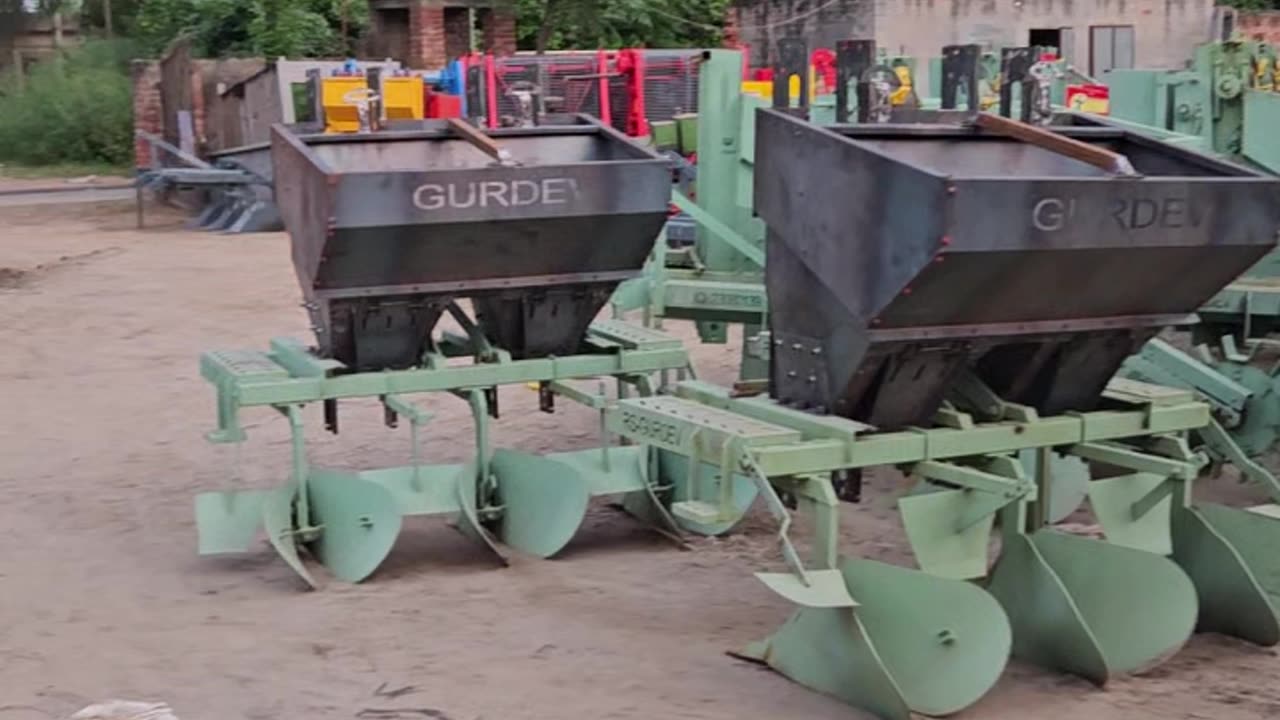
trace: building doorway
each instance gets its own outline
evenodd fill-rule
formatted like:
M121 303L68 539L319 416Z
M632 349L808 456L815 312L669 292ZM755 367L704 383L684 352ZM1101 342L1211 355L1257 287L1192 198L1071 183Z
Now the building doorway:
M1074 65L1074 32L1072 27L1059 27L1057 28L1033 28L1029 30L1028 45L1034 47L1055 48L1058 56L1069 65Z

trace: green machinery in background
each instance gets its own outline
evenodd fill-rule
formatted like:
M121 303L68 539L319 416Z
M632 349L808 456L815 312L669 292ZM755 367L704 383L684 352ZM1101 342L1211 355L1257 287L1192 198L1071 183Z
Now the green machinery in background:
M1200 323L1192 329L1193 353L1186 353L1164 342L1152 342L1125 365L1127 376L1194 389L1213 403L1219 428L1207 445L1216 460L1237 465L1246 476L1261 481L1276 494L1274 478L1251 460L1271 449L1280 433L1280 382L1277 378L1274 345L1267 338L1280 326L1280 251L1269 253L1240 278L1226 287L1199 309ZM1199 45L1185 70L1113 70L1105 78L1110 90L1110 120L1159 138L1280 175L1280 59L1274 46L1236 39Z
M1115 118L1198 138L1200 150L1243 160L1275 173L1280 173L1280 67L1276 49L1264 43L1240 40L1207 43L1197 47L1187 68L1182 70L1111 70L1103 79L1110 89L1110 115Z
M310 554L341 580L365 580L390 552L404 515L445 516L501 558L508 548L546 558L568 544L593 496L621 496L624 509L668 536L730 532L757 501L775 517L779 557L756 576L796 608L778 631L738 653L887 720L954 713L976 702L996 683L1011 656L1101 683L1171 657L1196 629L1226 633L1264 646L1280 643L1277 506L1241 509L1201 502L1192 493L1206 461L1195 440L1211 426L1212 406L1186 390L1112 377L1133 349L1191 311L1268 251L1280 226L1280 181L1110 127L1042 128L980 114L969 124L816 126L783 107L744 112L740 100L724 95L725 121L751 122L751 152L715 133L699 138L700 153L722 149L727 178L750 180L753 190L722 197L736 211L701 218L744 262L714 268L696 251L667 280L690 283L682 297L648 283L619 291L660 290L657 318L679 307L695 318L700 293L753 277L763 309L715 299L719 319L756 325L752 353L767 358L768 379L731 390L695 380L682 344L649 327L595 319L621 279L637 276L666 218L671 184L666 162L595 122L480 132L458 123L407 133L316 136L275 128L272 151L281 204L316 345L276 340L268 351L206 352L201 371L217 392L218 443L244 440L242 413L259 406L282 414L292 433L291 475L277 487L203 493L195 503L201 553L245 553L262 527L275 550L311 585ZM322 407L325 428L337 432L339 402L379 403L388 424L409 422L411 464L392 468L317 468L310 463L303 431L307 407ZM840 554L838 499L876 467L897 468L910 480L898 502L914 568ZM556 411L556 397L586 405L600 415L600 445L543 455L489 446L501 386L532 384L528 410ZM470 407L476 446L460 464L425 463L419 446L432 416L415 398L430 393L457 396ZM1107 539L1076 535L1051 525L1066 461L1084 469L1083 492ZM1131 211L1149 202L1213 220L1173 232L1136 221L1111 225L1117 198ZM813 543L804 556L790 537L796 511L813 516ZM883 110L883 83L858 89L858 114ZM1195 266L1196 280L1168 285L1168 271ZM716 72L732 57L714 51L702 71ZM859 79L874 76L873 63L857 61Z

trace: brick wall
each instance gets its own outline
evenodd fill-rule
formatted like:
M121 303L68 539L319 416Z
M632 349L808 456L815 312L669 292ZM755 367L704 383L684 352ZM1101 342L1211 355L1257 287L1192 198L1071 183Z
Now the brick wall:
M409 67L415 69L425 69L442 67L448 60L445 48L445 27L444 6L419 0L409 7L409 55L401 60Z
M1237 17L1237 28L1246 38L1264 41L1273 45L1280 46L1280 11L1259 11L1257 12L1240 12Z
M945 44L976 43L991 46L1026 45L1032 29L1072 29L1072 40L1063 52L1080 69L1089 72L1090 27L1125 24L1134 28L1136 68L1177 68L1190 58L1194 46L1209 39L1214 0L946 0L832 0L830 4L818 3L820 10L813 14L811 0L735 0L732 31L749 49L752 66L771 65L776 54L776 41L783 37L804 37L811 48L834 48L835 41L848 38L875 38L880 48L925 59L939 56ZM1271 21L1280 32L1280 21L1257 16L1254 26L1265 32ZM927 88L927 61L917 67L917 81ZM1245 26L1246 13L1240 13L1240 27L1248 34L1252 34ZM1254 13L1263 16L1280 13Z
M441 68L447 61L472 51L470 16L466 4L452 5L446 0L412 0L409 9L408 44L407 56L401 59L407 66L417 69ZM516 20L513 6L506 0L499 0L491 7L478 9L476 16L484 51L501 55L513 54L516 49Z
M753 67L768 67L776 60L778 39L800 37L805 39L811 48L834 48L837 40L873 37L875 0L835 0L815 3L808 0L737 0L730 16L733 20L733 33L739 46L746 46ZM952 0L952 3L937 3L940 8L960 0ZM813 13L815 5L820 9ZM935 0L926 0L932 5Z
M444 31L444 50L446 58L456 58L471 52L472 30L470 9L466 7L445 7L443 11Z
M220 141L218 129L214 126L218 116L218 87L236 83L255 74L265 66L265 61L259 58L236 58L219 60L194 60L190 64L187 72L179 75L189 86L189 93L172 93L189 98L196 153L225 149L226 144ZM163 138L166 130L163 94L163 75L159 61L135 60L132 65L133 113L135 130L141 130ZM150 167L151 159L149 143L135 138L135 161L138 167Z
M159 63L155 61L136 60L132 64L133 106L134 128L159 136L163 135L163 114L160 85L161 76ZM137 167L149 167L151 160L149 145L140 139L135 139L135 161Z
M725 48L739 48L743 45L740 30L742 23L740 18L741 12L740 8L730 5L725 8L724 17L724 22L722 34L722 46Z
M482 10L479 17L479 22L483 38L484 50L499 55L509 55L515 53L517 44L516 27L516 18L514 10L509 7L498 7L490 9Z

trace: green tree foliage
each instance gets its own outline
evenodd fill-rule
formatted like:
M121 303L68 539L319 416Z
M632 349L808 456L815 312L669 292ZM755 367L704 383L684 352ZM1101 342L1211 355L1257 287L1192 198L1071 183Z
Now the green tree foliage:
M516 0L518 42L522 49L544 50L637 47L705 47L718 45L725 11L729 0Z
M135 34L151 54L158 54L176 37L188 33L193 39L197 56L262 55L268 57L335 57L350 53L354 41L368 24L368 9L366 0L146 0L138 5L135 16L129 19Z
M1221 0L1220 4L1236 8L1243 11L1274 10L1280 10L1280 0Z
M130 164L133 155L132 106L128 62L136 50L128 41L95 41L69 52L64 59L36 64L20 90L14 80L7 80L0 91L4 96L0 104L0 161L34 165L62 163L106 163L116 165Z

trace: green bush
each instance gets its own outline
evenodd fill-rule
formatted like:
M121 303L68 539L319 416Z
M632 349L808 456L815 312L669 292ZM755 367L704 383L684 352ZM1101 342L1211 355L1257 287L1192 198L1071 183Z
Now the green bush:
M46 61L35 65L21 89L11 80L6 83L0 105L0 161L29 165L47 165L61 163L104 163L114 165L130 165L133 155L132 102L128 60L134 54L131 45L125 41L107 42L90 42L67 54L63 59Z

